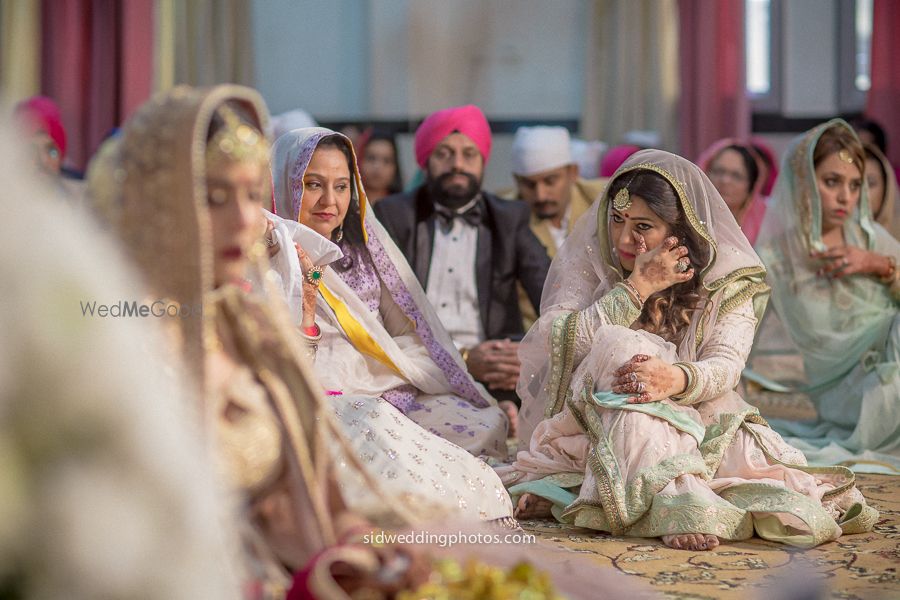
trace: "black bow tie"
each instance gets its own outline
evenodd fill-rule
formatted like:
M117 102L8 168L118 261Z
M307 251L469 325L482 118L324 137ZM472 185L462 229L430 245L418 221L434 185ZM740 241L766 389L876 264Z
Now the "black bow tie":
M435 204L435 211L438 218L442 224L448 227L452 227L454 219L460 219L472 226L477 227L482 223L483 212L480 200L461 213L439 204Z

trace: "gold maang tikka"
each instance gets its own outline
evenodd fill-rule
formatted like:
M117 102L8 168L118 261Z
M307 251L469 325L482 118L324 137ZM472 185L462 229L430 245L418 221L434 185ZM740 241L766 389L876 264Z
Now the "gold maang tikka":
M207 164L214 164L221 161L236 162L257 162L264 165L268 162L269 146L264 136L258 131L242 121L235 111L226 104L216 108L216 112L225 123L208 142L206 152Z
M845 162L850 164L854 164L854 159L846 149L840 149L838 153L839 159Z
M636 174L633 174L626 185L617 192L613 200L613 207L620 212L626 210L631 206L632 202L628 187L633 180Z

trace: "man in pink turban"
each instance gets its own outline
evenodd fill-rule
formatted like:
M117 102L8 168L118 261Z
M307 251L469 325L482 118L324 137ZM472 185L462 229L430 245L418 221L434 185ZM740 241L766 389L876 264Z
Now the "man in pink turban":
M411 192L389 196L374 206L375 213L405 255L475 378L483 383L500 399L514 400L519 371L518 342L524 333L516 286L521 284L535 310L539 310L541 293L550 262L546 252L529 227L530 212L527 204L503 200L481 189L485 165L489 161L492 141L490 127L483 113L477 106L468 105L439 111L428 116L416 131L415 142L416 159L425 174L425 183Z
M52 176L59 176L67 145L66 134L62 122L59 108L52 99L42 96L34 96L18 104L15 109L15 118L20 127L30 139L35 149L37 165L43 171Z
M603 178L610 178L621 165L633 154L641 150L640 147L633 145L621 145L611 148L606 152L601 160L600 167L600 176Z

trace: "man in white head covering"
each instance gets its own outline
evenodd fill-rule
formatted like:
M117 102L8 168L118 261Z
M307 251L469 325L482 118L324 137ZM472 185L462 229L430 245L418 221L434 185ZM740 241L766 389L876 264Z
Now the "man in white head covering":
M517 189L508 193L500 193L501 197L524 200L531 206L530 228L552 259L578 219L601 193L605 181L580 179L578 167L573 157L569 132L563 127L537 126L533 127L520 127L515 134L512 150L512 169ZM523 317L523 325L527 331L537 318L537 314L532 308L523 289L519 286L519 304Z
M292 130L318 126L317 122L311 114L305 110L301 109L296 109L271 117L272 139L276 140L284 134Z
M517 197L528 202L532 211L530 227L552 258L562 244L575 222L588 208L602 190L602 182L580 179L577 165L573 159L569 131L563 127L520 127L515 134L512 150L512 168L517 190Z

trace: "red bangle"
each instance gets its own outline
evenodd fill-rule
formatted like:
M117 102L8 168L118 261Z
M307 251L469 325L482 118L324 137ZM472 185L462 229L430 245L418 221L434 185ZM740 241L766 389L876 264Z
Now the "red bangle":
M320 334L320 330L317 324L314 324L310 327L303 327L303 333L310 337L318 337Z

